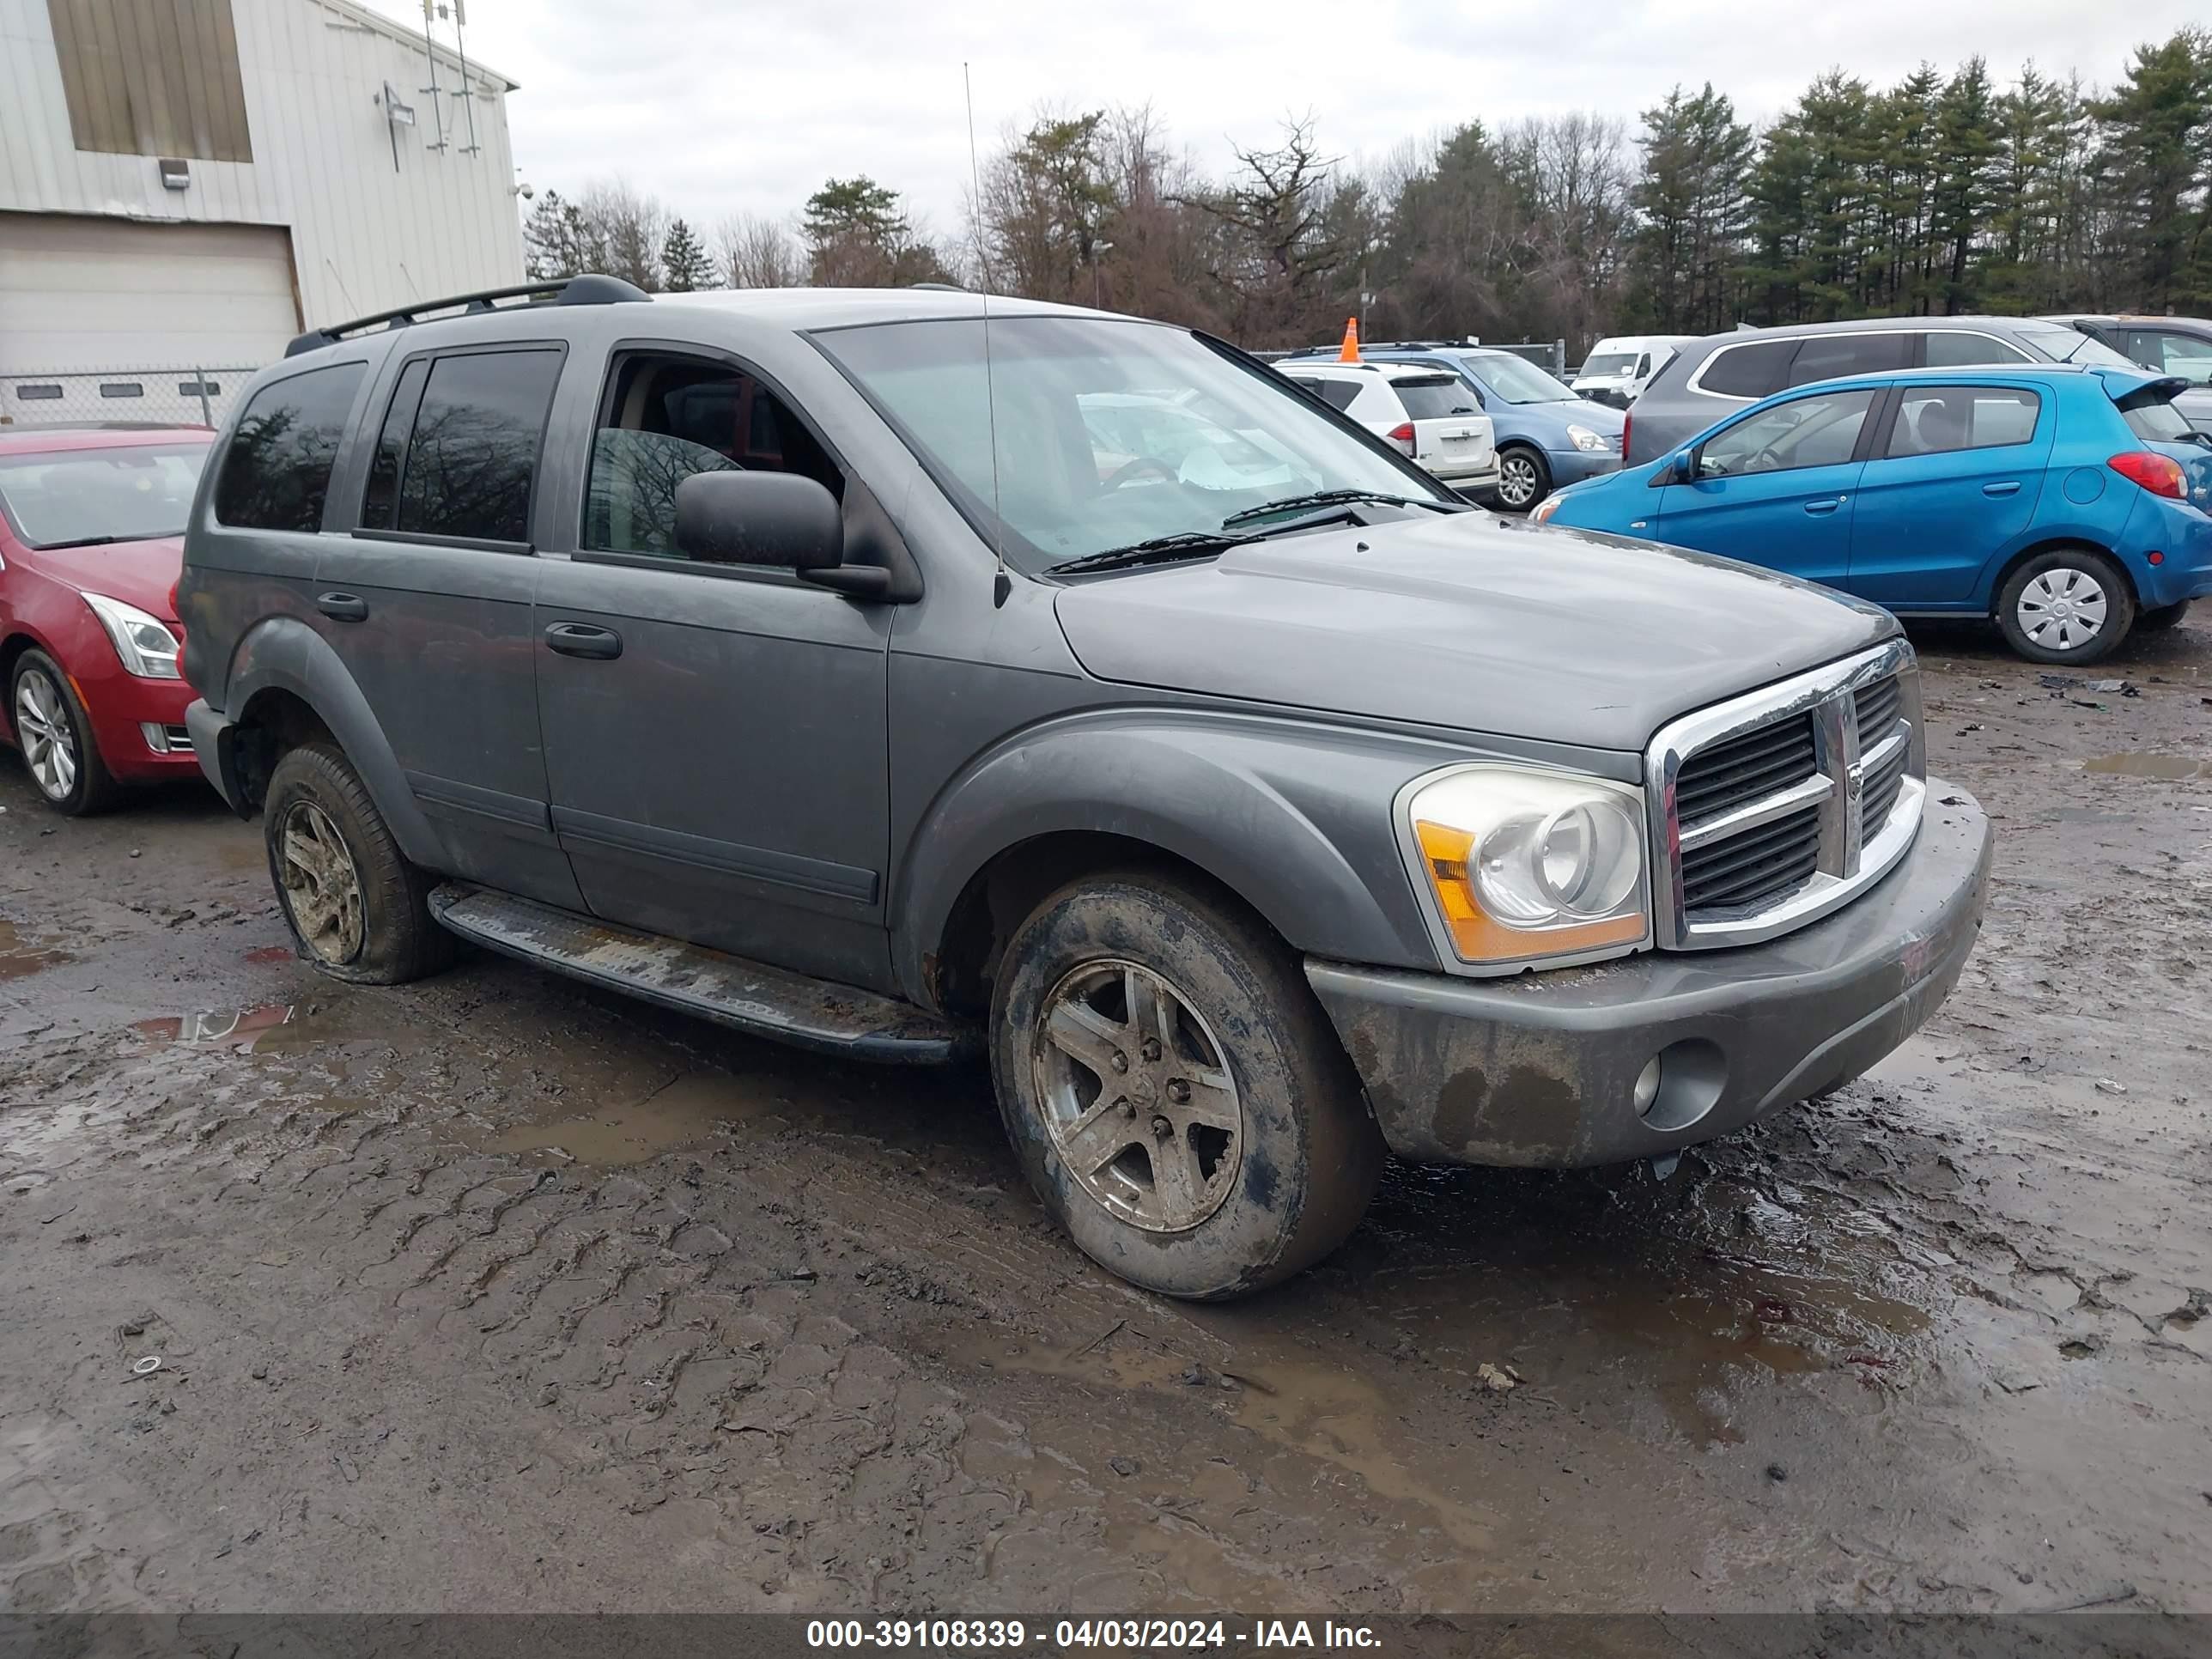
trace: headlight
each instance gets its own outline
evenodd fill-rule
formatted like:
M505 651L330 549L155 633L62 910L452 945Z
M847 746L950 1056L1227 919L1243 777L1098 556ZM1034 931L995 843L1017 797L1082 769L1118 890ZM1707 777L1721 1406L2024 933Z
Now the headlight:
M1565 429L1568 437L1577 449L1586 452L1605 452L1609 447L1606 440L1595 431L1578 424L1569 424Z
M1530 521L1539 524L1548 522L1556 514L1562 498L1561 495L1554 494L1540 501L1528 515Z
M1650 936L1645 828L1641 793L1632 787L1569 774L1491 763L1457 767L1416 782L1401 799L1405 832L1419 878L1458 960L1469 964L1510 966L1632 948Z
M104 626L126 672L138 678L173 680L180 678L178 659L180 644L168 627L150 614L119 600L97 593L85 592L82 597Z

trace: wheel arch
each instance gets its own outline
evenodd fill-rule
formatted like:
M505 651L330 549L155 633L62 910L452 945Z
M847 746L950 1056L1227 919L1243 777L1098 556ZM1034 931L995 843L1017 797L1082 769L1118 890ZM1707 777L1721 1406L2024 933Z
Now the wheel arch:
M303 619L278 615L261 620L243 635L234 652L225 690L241 785L257 806L270 775L283 751L301 742L327 737L344 753L407 859L429 868L442 863L442 849L366 698L334 650Z
M2005 588L2022 564L2044 553L2079 550L2096 554L2116 568L2127 586L2130 598L2139 609L2143 603L2141 590L2125 559L2107 544L2094 537L2077 532L2045 534L2001 557L1986 586L1984 613L1994 620Z
M908 840L893 895L894 967L902 988L924 1005L947 1011L979 1006L1005 941L1039 899L1083 873L1141 863L1177 871L1237 901L1297 952L1432 970L1437 960L1390 828L1389 806L1403 781L1437 763L1419 744L1333 744L1290 724L1156 711L1068 717L1019 733L980 757L947 784Z

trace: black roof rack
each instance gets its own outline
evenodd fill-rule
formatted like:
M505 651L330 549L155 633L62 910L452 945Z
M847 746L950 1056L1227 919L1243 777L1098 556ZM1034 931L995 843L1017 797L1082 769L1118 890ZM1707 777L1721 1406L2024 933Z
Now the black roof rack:
M422 321L439 319L428 313L481 314L534 304L597 305L650 301L650 294L622 278L588 273L429 301L305 332L295 337L286 348L286 357L322 348L374 328L398 329Z
M908 286L915 290L945 292L965 293L969 291L956 283L928 281L912 283Z

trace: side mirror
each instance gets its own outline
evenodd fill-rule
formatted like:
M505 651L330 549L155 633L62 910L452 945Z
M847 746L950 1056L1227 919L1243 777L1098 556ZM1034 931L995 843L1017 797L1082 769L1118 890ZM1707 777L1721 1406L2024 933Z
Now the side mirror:
M752 471L699 472L682 480L675 491L677 548L689 557L702 562L757 565L790 568L802 574L842 566L844 528L837 500L818 481L796 474Z
M1686 448L1674 452L1653 476L1651 482L1655 486L1684 483L1692 481L1696 476L1694 451Z

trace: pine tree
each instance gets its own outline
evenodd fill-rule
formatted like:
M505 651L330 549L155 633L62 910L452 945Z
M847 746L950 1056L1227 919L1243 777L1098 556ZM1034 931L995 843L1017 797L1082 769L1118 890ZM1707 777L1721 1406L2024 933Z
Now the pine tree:
M2185 29L2160 45L2138 47L2124 82L2110 97L2090 103L2099 133L2099 175L2104 206L2118 222L2112 252L2132 290L2124 303L2148 310L2161 310L2186 298L2201 259L2205 226L2205 150L2212 132L2212 39L2201 30Z
M714 286L715 277L714 266L685 220L679 216L672 221L661 249L660 260L662 279L668 292L684 292Z
M1660 106L1644 112L1643 170L1630 198L1642 222L1636 233L1632 300L1645 319L1662 331L1709 331L1724 327L1735 319L1735 270L1740 261L1747 209L1744 185L1753 147L1751 130L1735 118L1733 103L1708 83L1692 97L1676 86Z
M1932 194L1932 243L1941 248L1943 261L1939 281L1942 312L1948 315L1979 309L1971 267L1977 244L1987 231L2000 173L1997 107L1984 59L1978 56L1967 60L1945 85L1936 106L1934 124L1940 167Z
M526 223L524 232L527 274L532 281L543 281L593 270L597 266L588 258L586 231L578 208L550 188L537 204Z

